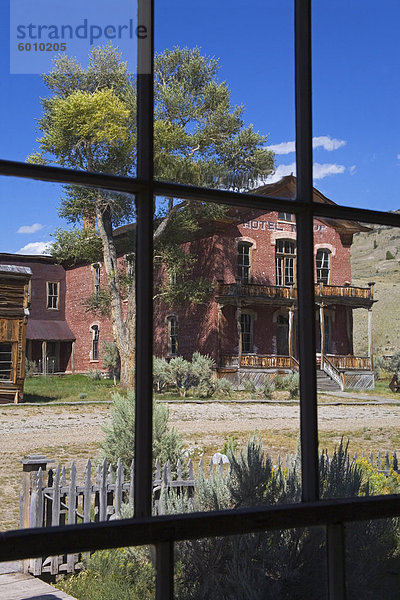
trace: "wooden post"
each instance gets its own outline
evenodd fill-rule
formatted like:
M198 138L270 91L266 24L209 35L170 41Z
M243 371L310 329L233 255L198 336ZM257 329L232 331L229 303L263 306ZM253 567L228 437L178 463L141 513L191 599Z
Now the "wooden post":
M325 349L325 323L324 310L324 306L321 302L320 307L320 332L321 354L321 362L320 367L322 371L323 369L323 357Z
M71 359L71 369L73 375L75 372L75 341L72 341Z
M373 369L373 358L372 337L372 308L369 308L368 311L368 353L371 363L371 369Z
M46 362L47 354L47 343L44 339L42 342L42 374L45 375L47 374L47 360Z
M218 303L218 317L217 336L218 340L217 341L217 369L219 366L223 366L222 361L222 345L221 347L222 341L222 305Z
M293 323L294 311L294 307L290 307L289 310L289 316L288 341L289 356L293 357Z
M31 495L35 478L39 470L46 471L47 464L54 462L42 454L32 454L25 457L21 461L23 470L21 491L20 508L20 528L30 528L30 511ZM23 571L28 573L29 564L29 560L23 561Z
M241 304L239 299L238 301L237 312L236 317L237 315L237 321L238 343L238 372L237 370L238 376L238 385L240 385L240 372L242 353L242 341L241 320Z

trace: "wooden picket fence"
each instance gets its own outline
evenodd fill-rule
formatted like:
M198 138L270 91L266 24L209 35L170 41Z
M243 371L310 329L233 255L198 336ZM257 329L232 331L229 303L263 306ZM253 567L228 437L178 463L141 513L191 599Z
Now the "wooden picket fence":
M86 464L82 485L78 484L76 465L72 463L67 477L67 468L58 466L46 474L40 467L37 473L33 473L28 497L21 497L21 524L25 505L29 502L29 527L44 527L104 521L118 517L123 504L129 503L133 504L134 490L134 460L131 464L129 478L126 482L124 470L120 459L115 470L106 460L94 469L89 459ZM161 492L163 488L167 491L173 488L186 495L189 504L193 502L195 479L193 463L190 459L186 466L179 460L173 473L169 462L162 466L157 460L153 482L154 514L162 514ZM72 573L82 568L82 558L88 557L89 553L50 557L30 559L28 569L31 574L38 576L47 573L54 575L61 573ZM214 472L223 473L226 469L222 460L216 465L211 461L206 469L200 461L197 475L209 476Z
M72 462L67 478L67 468L58 466L46 473L41 468L32 474L30 490L26 497L21 497L21 524L26 503L29 503L29 527L47 527L80 523L104 521L118 517L123 504L129 503L133 504L134 490L134 462L132 461L128 481L125 480L124 467L119 459L116 470L104 460L102 464L93 469L90 459L86 464L82 485L78 484L76 466ZM173 473L169 462L162 467L157 460L153 482L154 513L162 514L161 492L174 489L185 496L189 505L193 503L195 487L195 476L193 464L191 460L185 465L179 460ZM62 573L72 573L82 568L82 562L90 553L49 557L43 557L29 560L28 571L38 577L44 573L55 575ZM396 451L391 454L379 452L375 455L363 456L378 471L388 476L391 470L400 473ZM222 462L222 458L216 465L212 458L206 468L200 460L198 476L210 477L214 473L227 473L230 465ZM298 463L297 456L286 456L286 465ZM328 469L332 460L328 453L324 453L325 464ZM353 463L359 458L356 453L352 459L348 456L348 461ZM279 456L277 463L281 464Z

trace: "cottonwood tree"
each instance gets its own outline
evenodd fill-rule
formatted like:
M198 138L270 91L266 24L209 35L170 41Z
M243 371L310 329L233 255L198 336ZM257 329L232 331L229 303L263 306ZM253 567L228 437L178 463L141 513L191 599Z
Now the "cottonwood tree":
M218 60L201 55L199 49L175 48L155 56L155 138L154 149L155 175L159 179L202 186L235 189L250 189L274 170L274 156L265 147L266 138L243 123L243 106L231 106L228 84L217 80ZM29 161L45 164L55 164L81 170L122 175L135 175L136 159L136 92L135 81L117 50L110 46L92 49L86 69L74 59L63 55L55 60L53 70L42 77L52 95L42 100L43 115L37 124L43 136L38 139L38 151L29 157ZM56 232L52 252L57 260L76 262L84 260L103 260L109 288L89 301L90 309L110 312L114 337L121 359L121 384L132 384L134 359L135 301L134 276L127 280L117 262L118 250L113 232L116 227L133 221L135 217L134 196L68 185L60 206L60 215L66 218L72 228ZM181 250L180 243L197 228L200 220L215 218L223 212L222 208L210 204L170 198L158 201L155 207L154 239L157 259L168 267L172 275L164 289L156 290L167 301L200 301L211 285L201 279L196 282L180 277L178 282L172 272L190 272L190 258ZM91 223L96 222L97 228L80 228L84 221ZM128 310L122 310L125 299Z

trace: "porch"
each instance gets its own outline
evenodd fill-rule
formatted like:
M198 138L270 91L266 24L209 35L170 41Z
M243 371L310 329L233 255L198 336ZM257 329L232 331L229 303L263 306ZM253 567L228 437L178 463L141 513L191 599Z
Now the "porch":
M226 377L240 386L245 379L252 379L259 384L263 384L265 378L277 373L283 374L299 370L299 363L295 357L288 355L276 355L246 354L239 357L235 355L222 355L217 372L219 377ZM317 353L316 358L316 370L324 373L337 387L342 391L349 388L363 390L374 389L373 361L371 357L346 355L328 355ZM324 390L323 378L317 377L317 387ZM332 389L329 384L328 389Z

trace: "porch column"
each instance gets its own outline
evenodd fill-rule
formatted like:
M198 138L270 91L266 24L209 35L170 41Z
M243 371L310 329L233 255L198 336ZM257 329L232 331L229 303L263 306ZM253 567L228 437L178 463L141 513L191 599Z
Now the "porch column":
M320 303L320 330L321 358L321 362L320 367L322 371L323 367L323 362L322 357L324 353L325 345L325 328L324 323L325 325L324 316L324 305Z
M293 356L293 323L294 311L294 307L290 307L289 310L289 317L288 338L288 342L289 356Z
M72 341L71 359L71 370L74 375L75 372L75 341Z
M241 304L242 303L238 302L237 311L237 322L238 344L238 383L240 386L240 369L241 365L242 349L242 345L241 324Z
M371 370L373 367L373 358L372 337L372 308L369 308L368 311L368 353L371 363Z
M47 343L44 339L42 342L42 371L43 375L46 375L47 373L47 366L46 362L47 352Z
M218 316L217 337L217 367L222 366L223 367L221 342L222 338L222 305L218 304Z

